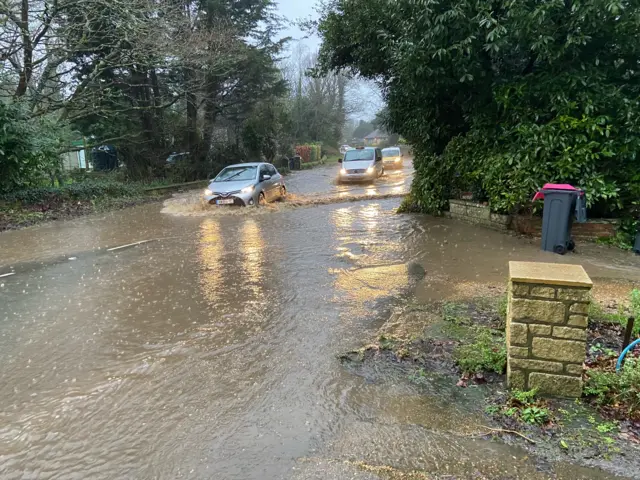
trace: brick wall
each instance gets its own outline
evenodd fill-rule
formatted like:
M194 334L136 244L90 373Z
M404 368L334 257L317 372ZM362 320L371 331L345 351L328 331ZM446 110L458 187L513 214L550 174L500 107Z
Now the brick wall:
M600 219L591 219L586 223L573 223L572 234L574 238L579 239L593 240L604 237L613 237L618 224L618 220ZM538 216L529 216L513 215L511 223L511 228L517 232L522 234L540 237L542 228L542 217Z
M591 282L581 266L522 262L510 262L510 275L508 299L507 332L508 359L507 366L507 381L509 387L524 390L536 388L540 394L570 397L580 397L582 393L582 374L586 351L588 313L590 298Z

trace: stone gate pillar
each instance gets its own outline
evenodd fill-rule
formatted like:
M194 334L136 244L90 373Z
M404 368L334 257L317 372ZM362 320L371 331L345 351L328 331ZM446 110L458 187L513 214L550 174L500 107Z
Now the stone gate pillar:
M583 364L586 354L587 325L592 281L581 266L575 265L511 261L509 265L509 276L507 322L507 383L509 387L524 390L536 388L540 394L568 397L580 397L582 392L582 380Z

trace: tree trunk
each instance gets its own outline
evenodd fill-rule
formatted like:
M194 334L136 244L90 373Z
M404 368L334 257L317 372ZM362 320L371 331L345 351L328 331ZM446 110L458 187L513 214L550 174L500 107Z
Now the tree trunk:
M185 140L189 151L193 154L199 148L199 136L197 122L198 111L197 102L197 97L193 80L193 75L189 68L183 68L183 74L185 79L186 91L187 122Z
M19 74L19 80L15 96L20 97L24 96L27 91L28 85L31 79L33 68L33 47L30 36L29 27L29 0L22 0L21 5L21 16L20 27L22 35L23 45L23 67Z
M217 106L216 102L217 98L217 85L215 80L210 78L207 82L204 118L203 145L203 151L206 152L206 157L207 161L211 161L213 156L213 132L215 123L217 116Z

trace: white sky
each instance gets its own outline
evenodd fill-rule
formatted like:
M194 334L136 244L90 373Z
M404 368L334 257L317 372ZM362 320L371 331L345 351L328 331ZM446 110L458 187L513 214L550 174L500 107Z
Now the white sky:
M358 85L356 98L360 98L363 105L363 111L351 115L351 118L368 120L373 119L375 113L381 109L384 105L380 92L376 85L371 82L361 81ZM318 15L315 9L316 0L276 0L279 15L284 17L291 22L310 17L316 19ZM296 47L297 43L301 43L313 51L319 49L321 43L320 38L315 35L309 36L294 25L288 25L281 33L282 37L293 37L289 45L289 51Z
M277 5L278 13L292 22L301 19L305 19L310 17L315 18L318 16L314 8L316 3L315 0L277 0ZM306 34L299 29L298 27L291 25L282 32L282 36L290 36L295 40L302 39ZM319 48L320 44L320 39L315 35L310 38L305 39L303 43L308 46L310 50L315 50Z

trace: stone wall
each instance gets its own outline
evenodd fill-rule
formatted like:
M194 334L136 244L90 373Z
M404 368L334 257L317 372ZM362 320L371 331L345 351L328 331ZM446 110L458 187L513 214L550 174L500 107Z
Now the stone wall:
M480 204L472 201L462 200L449 200L449 217L475 224L480 224L494 229L505 230L509 228L510 216L491 213L489 206Z
M587 329L591 282L582 266L523 262L510 262L510 275L508 295L507 332L508 357L507 368L508 387L523 390L536 388L540 394L570 397L580 397L582 392L582 374L586 351Z

